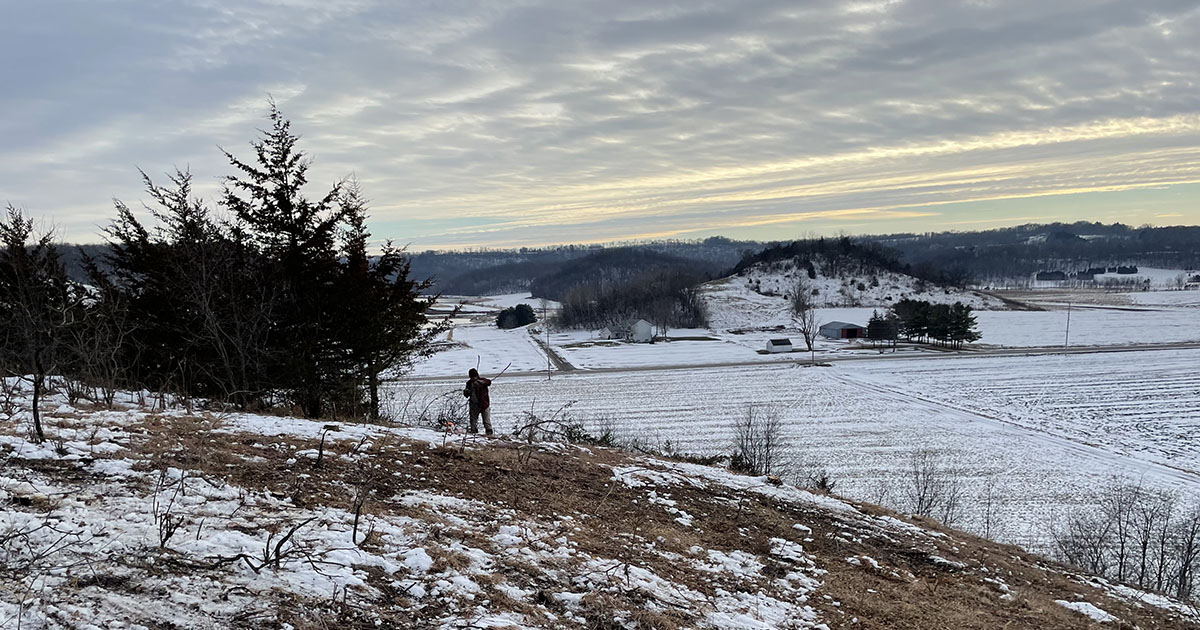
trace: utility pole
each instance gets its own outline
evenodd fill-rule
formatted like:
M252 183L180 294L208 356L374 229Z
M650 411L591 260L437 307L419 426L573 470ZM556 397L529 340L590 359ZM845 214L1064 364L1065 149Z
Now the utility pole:
M1071 302L1067 302L1066 333L1065 331L1064 347L1069 347L1069 332L1071 309Z
M542 322L546 337L545 345L545 349L547 361L547 379L552 380L552 367L550 354L551 350L550 341L550 332L549 323L547 315L548 307L548 302L546 298L541 298L541 304L543 315Z

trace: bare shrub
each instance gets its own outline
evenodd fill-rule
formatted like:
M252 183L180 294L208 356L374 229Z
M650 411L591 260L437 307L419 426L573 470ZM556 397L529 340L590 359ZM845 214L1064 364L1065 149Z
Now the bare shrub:
M187 478L187 471L182 471L178 481L169 481L169 469L165 467L161 469L155 485L151 506L153 517L158 531L159 549L165 549L170 540L185 522L185 516L176 514L174 509L177 499L183 491ZM164 503L163 497L169 493Z
M746 405L742 415L733 421L734 443L729 467L735 471L755 475L782 474L785 462L785 451L788 446L783 430L782 414L777 407Z
M904 509L912 514L937 520L946 525L953 525L961 518L963 507L963 488L958 471L946 463L942 453L931 449L920 449L911 455L909 469L903 483L903 491Z
M458 427L464 426L468 416L468 401L463 397L461 389L456 388L421 401L415 393L406 394L401 402L392 408L391 416L395 420L411 425L428 427L441 431L452 432Z
M514 426L511 432L514 437L525 440L528 444L539 441L564 441L568 442L586 435L586 431L578 421L572 417L571 408L577 401L569 401L547 415L537 412L532 408L522 412L522 417Z
M264 568L270 567L279 570L283 561L297 555L304 555L312 563L311 557L305 549L293 542L293 538L297 531L317 518L314 516L300 522L292 524L285 529L281 529L282 535L275 531L269 529L267 538L258 557L253 557L246 554L239 554L235 556L219 558L219 562L235 562L240 560L255 573L259 573Z
M805 461L797 466L793 475L797 485L826 494L832 493L837 485L837 481L829 468L822 463L815 461Z

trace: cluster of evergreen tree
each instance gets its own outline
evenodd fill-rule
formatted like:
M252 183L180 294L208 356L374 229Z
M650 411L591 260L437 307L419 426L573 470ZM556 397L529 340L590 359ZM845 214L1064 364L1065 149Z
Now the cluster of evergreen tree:
M497 316L497 326L502 329L511 329L530 324L538 321L532 307L528 304L523 303L512 307L502 309Z
M894 348L899 335L900 323L894 312L890 310L882 314L874 310L867 324L867 339L874 344L889 344Z
M924 343L933 342L938 344L958 348L964 343L976 341L982 336L976 329L977 323L971 307L960 302L956 302L952 305L936 304L921 300L903 299L894 304L888 317L881 318L877 316L873 319L882 319L883 323L875 322L877 326L895 326L894 334L907 339ZM868 336L871 337L871 323L868 327Z
M269 130L252 143L254 158L246 161L225 152L236 172L225 180L219 215L192 194L190 173L176 171L168 186L158 186L145 176L153 225L144 225L125 204L117 202L117 217L105 231L110 247L102 259L86 258L87 281L72 281L48 235L35 237L32 223L13 208L0 224L0 316L5 320L0 366L11 374L34 375L36 396L48 375L56 374L110 396L118 388L147 389L223 401L248 409L283 406L311 416L379 416L381 375L427 352L441 325L430 326L424 314L433 299L421 296L428 283L411 281L407 257L389 242L377 255L368 252L367 205L355 181L338 183L316 200L305 195L309 163L287 121L272 103Z

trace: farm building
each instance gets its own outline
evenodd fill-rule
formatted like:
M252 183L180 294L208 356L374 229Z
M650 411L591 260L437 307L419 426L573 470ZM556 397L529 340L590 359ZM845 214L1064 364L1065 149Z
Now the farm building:
M792 351L792 345L790 339L785 338L769 339L766 344L766 351L772 353L783 353Z
M643 319L639 319L621 324L617 324L601 329L600 334L601 338L622 340L641 343L649 343L653 341L653 325L649 322Z
M865 338L867 335L867 329L862 326L854 324L834 321L822 325L819 330L819 334L824 337L831 339L854 339Z

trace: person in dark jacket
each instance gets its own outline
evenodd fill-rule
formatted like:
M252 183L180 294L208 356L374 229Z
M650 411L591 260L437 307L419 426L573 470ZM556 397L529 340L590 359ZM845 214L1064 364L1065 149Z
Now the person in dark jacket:
M491 420L489 388L492 382L490 379L480 376L476 368L471 368L469 372L469 378L462 394L469 399L469 432L478 434L478 422L481 415L486 435L494 435Z

